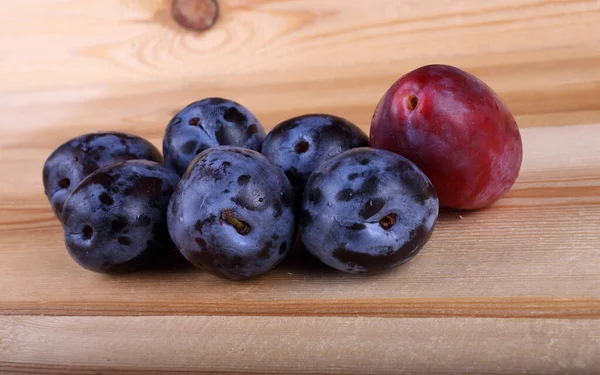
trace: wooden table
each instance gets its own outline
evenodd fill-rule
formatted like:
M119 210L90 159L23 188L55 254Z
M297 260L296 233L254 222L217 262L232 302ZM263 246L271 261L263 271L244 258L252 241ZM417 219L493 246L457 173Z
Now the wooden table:
M221 0L221 18L212 30L199 34L181 29L171 20L167 0L22 0L3 3L0 28L0 373L165 373L197 371L207 373L455 373L600 373L600 14L599 0L398 1L292 0ZM159 145L167 120L186 103L208 96L225 96L239 101L253 110L268 129L289 116L312 112L329 112L346 117L367 129L376 103L392 82L405 72L428 63L448 63L472 72L494 87L517 117L524 143L524 163L519 180L510 193L490 209L470 213L444 212L433 238L416 259L396 270L373 278L339 274L299 254L265 277L242 283L226 282L173 260L170 266L117 277L89 273L75 265L64 249L61 230L42 192L41 169L46 156L62 141L85 132L108 129L138 133Z

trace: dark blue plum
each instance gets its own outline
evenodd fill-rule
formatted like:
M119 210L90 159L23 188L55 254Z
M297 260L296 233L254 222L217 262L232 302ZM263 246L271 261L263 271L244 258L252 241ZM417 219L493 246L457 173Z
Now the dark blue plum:
M46 161L43 168L43 183L46 195L57 217L62 221L62 213L64 205L69 195L84 178L99 168L115 163L127 160L143 159L162 163L163 159L158 149L145 139L129 134L114 132L99 132L82 135L63 144L52 153Z
M289 119L279 124L271 130L265 139L262 148L262 152L272 163L281 168L297 190L301 193L309 176L322 162L347 150L359 147L368 147L370 138L358 127L345 119L336 116L325 114L310 114Z
M84 179L74 190L65 205L63 213L63 230L68 251L75 261L86 269L97 272L110 273L128 272L143 267L156 255L172 246L168 231L166 218L168 203L179 179L178 175L163 165L151 161L133 160L110 165L97 170Z
M183 177L172 197L168 212L169 231L174 242L182 253L191 263L216 275L234 280L243 280L265 273L277 265L285 256L292 244L295 226L293 207L293 188L283 173L259 153L251 150L228 146L221 146L206 150L197 157Z
M302 240L308 250L319 259L330 266L339 270L352 273L377 272L399 265L413 258L431 237L438 216L439 204L436 192L428 178L411 161L391 152L369 148L357 148L343 153L323 163L309 178L304 192L299 226Z
M182 176L195 156L206 149L222 145L237 146L259 151L265 136L265 132L258 120L250 111L238 103L230 100L219 98L207 98L188 105L173 117L166 129L163 140L163 151L166 165Z

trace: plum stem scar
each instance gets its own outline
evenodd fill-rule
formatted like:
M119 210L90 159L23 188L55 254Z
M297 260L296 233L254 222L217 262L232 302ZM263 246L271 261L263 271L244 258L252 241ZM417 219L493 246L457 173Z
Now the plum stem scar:
M250 231L250 227L247 223L236 218L232 211L229 209L224 209L221 215L221 220L226 222L234 227L239 234L243 235L247 235Z

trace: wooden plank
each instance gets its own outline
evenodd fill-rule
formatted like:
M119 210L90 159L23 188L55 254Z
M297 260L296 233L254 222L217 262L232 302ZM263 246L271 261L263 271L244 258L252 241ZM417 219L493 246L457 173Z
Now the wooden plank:
M145 373L184 373L197 372L215 374L245 373L258 374L286 373L319 374L394 374L402 373L437 374L469 373L474 374L546 373L551 374L592 374L600 372L600 320L569 321L546 319L525 320L517 319L491 319L433 318L429 319L248 317L36 317L0 317L0 371L25 374L116 373L138 374Z
M406 0L343 1L339 0L220 0L222 17L212 30L198 35L179 29L168 16L168 0L27 0L3 3L0 24L0 373L49 374L78 373L345 373L500 374L509 373L600 374L600 124L600 23L599 0ZM521 177L508 195L490 209L468 213L444 211L432 240L417 258L400 268L374 277L338 274L298 250L280 267L262 277L242 283L227 282L193 268L172 253L151 269L123 276L98 275L79 268L66 254L60 229L42 192L41 171L45 158L61 142L81 133L103 129L134 132L159 145L166 122L181 106L205 96L221 96L236 99L254 111L267 129L288 117L311 112L328 112L348 118L367 130L376 103L392 82L406 71L431 62L456 65L479 76L498 92L516 116L523 133L525 155Z
M172 262L169 266L121 276L98 275L79 268L66 253L59 225L52 215L43 195L39 175L31 173L21 174L18 184L4 184L0 206L0 313L9 314L102 315L188 314L431 316L544 317L600 318L600 162L600 125L571 127L524 129L525 157L520 179L508 196L490 209L470 213L444 212L431 241L417 258L400 268L378 276L357 276L342 274L324 266L302 253L296 253L276 270L260 278L241 283L222 280L179 262ZM13 176L39 168L48 148L31 148L27 153L17 147L4 149L0 164L0 175Z
M358 66L372 67L377 63L392 67L397 61L455 58L470 60L470 66L481 66L480 59L492 63L517 62L527 54L541 64L554 68L564 58L576 60L598 53L589 49L600 37L591 31L600 17L600 5L595 1L494 0L483 3L476 0L461 0L440 4L433 0L399 3L393 0L381 0L369 5L361 3L340 5L338 0L279 1L249 0L223 1L220 22L210 32L197 35L180 29L166 16L169 0L94 0L83 4L76 0L29 0L7 5L0 19L5 35L11 35L2 44L2 51L10 51L0 66L10 68L12 72L33 74L24 82L19 75L7 75L4 90L11 88L16 90L54 88L59 74L64 78L62 87L116 83L132 84L154 80L174 81L204 78L215 80L228 74L249 76L258 72L275 72L296 76L304 72L296 70L301 56L303 69L310 70L349 68L356 73ZM553 60L544 60L538 51L547 52ZM581 70L570 77L587 77ZM45 59L36 59L41 46ZM592 69L594 61L580 61ZM552 78L538 81L553 85ZM504 55L505 62L490 54Z
M0 17L0 31L4 37L0 46L0 102L3 123L45 127L51 135L57 127L69 128L79 124L92 128L121 125L160 129L174 110L199 97L216 94L233 97L248 105L270 126L290 115L316 111L333 111L366 126L378 100L395 79L405 72L427 63L445 63L457 65L479 76L497 90L517 116L521 126L571 125L600 122L600 105L596 99L600 82L600 2L592 0L496 0L492 1L462 0L440 3L435 0L398 2L393 0L351 4L337 0L276 1L250 0L222 1L222 19L208 32L197 35L176 27L168 16L168 0L29 0L5 4Z

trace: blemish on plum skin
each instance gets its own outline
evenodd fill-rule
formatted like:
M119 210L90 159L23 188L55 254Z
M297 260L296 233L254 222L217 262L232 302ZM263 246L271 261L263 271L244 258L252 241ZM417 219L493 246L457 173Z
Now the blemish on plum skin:
M259 253L258 252L258 257L262 259L267 259L270 257L272 248L273 248L273 243L270 241L268 241L263 247Z
M283 211L283 209L282 205L279 201L275 201L274 204L274 218L278 218L282 215Z
M349 188L347 188L340 190L336 195L336 200L339 201L350 201L352 198L354 194L354 192L353 190Z
M118 177L119 176L112 176L107 173L105 173L99 172L101 173L96 173L89 177L87 181L88 184L97 184L102 186L106 188L110 188L111 186L115 181Z
M189 125L192 126L198 126L199 124L200 119L197 117L193 117L195 118L191 118L188 122Z
M248 137L248 138L257 133L258 133L258 128L257 124L253 124L249 126L246 131L246 137Z
M379 178L376 176L372 176L364 180L364 181L361 186L359 192L365 194L371 194L377 191L378 185L379 187L380 182Z
M94 233L94 230L92 226L88 224L83 227L82 235L85 240L89 240L93 237Z
M238 177L237 181L239 185L244 186L248 184L251 179L251 176L247 175L242 175Z
M264 211L266 207L263 206L264 198L260 197L257 201L259 202L254 201L251 197L243 196L245 195L239 196L239 195L231 198L230 200L237 205L249 211Z
M225 173L230 166L231 168L231 163L227 161L225 161L221 164L221 168L222 168Z
M235 107L230 107L224 112L223 117L226 121L235 123L239 124L243 123L247 121L247 117Z
M280 246L279 251L279 255L280 255L284 254L287 250L287 244L284 240Z
M70 179L68 178L64 178L60 180L58 186L62 189L68 189L70 187L71 183Z
M217 140L220 144L227 144L231 143L229 139L229 136L227 128L223 125L222 125L215 131L215 135Z
M118 237L118 243L125 246L131 245L133 242L131 238L126 236L122 236Z
M385 203L386 202L382 199L378 198L368 200L361 209L359 213L359 214L362 218L366 220L370 218L376 214L384 207Z
M113 204L114 203L114 199L106 192L102 192L99 197L99 201L104 205L108 205L109 206Z
M308 195L308 199L310 203L316 204L320 202L321 198L321 190L318 188L316 187L312 189L311 190Z
M141 196L145 196L150 198L155 201L159 201L162 191L162 185L163 181L160 178L151 176L141 176L134 184L130 186L125 189L124 194L128 195Z
M202 230L203 228L204 222L200 220L197 220L195 224L195 229L198 233L202 234Z
M195 151L197 146L197 142L193 140L189 140L191 141L188 141L182 146L181 151L186 154L190 154L194 152Z
M352 268L356 272L367 272L376 271L387 266L391 260L389 255L379 255L364 253L360 253L344 247L338 247L333 252L333 257ZM354 268L359 265L364 269L362 270L358 270Z
M348 227L348 229L356 231L358 231L362 230L366 228L366 225L361 223L355 223Z

